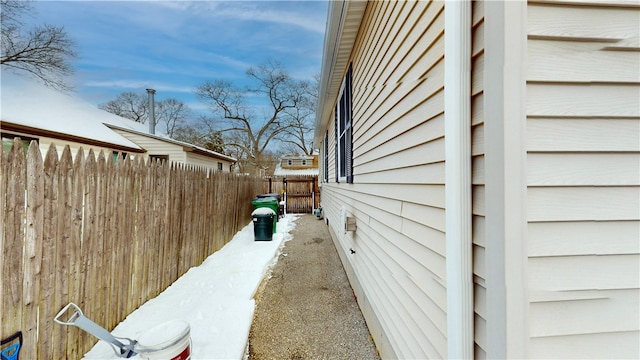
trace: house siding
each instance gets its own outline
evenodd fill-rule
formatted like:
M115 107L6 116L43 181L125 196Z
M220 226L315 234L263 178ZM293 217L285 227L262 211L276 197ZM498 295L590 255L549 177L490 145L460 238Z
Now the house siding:
M640 5L637 1L613 0L574 1L532 0L525 2L472 1L471 113L474 358L636 358L640 351L640 125ZM319 129L328 132L328 182L322 183L323 206L327 223L372 335L383 358L447 358L445 191L444 83L444 2L370 2L367 6L352 48L340 47L340 58L349 58L353 69L353 133L354 183L336 182L334 116ZM357 229L350 233L343 230L344 216L356 217ZM320 113L335 104L336 98L329 98ZM335 83L335 73L326 78Z
M369 2L351 56L353 71L353 145L354 183L335 182L335 135L331 120L329 128L329 182L322 184L323 208L332 234L375 342L384 358L443 358L447 356L446 323L444 183L444 114L443 91L444 13L443 2ZM356 217L356 232L345 232L342 227L344 215Z
M472 179L472 229L474 301L474 356L478 359L485 359L487 348L486 341L487 337L486 280L486 258L484 191L485 187L484 146L484 30L484 2L474 0L472 8L472 38L471 101Z
M526 132L527 162L528 278L530 293L530 341L529 354L531 358L635 358L640 352L640 186L640 56L639 47L640 9L638 5L621 7L614 2L573 5L564 3L530 2L527 8L527 128Z
M18 137L23 136L37 138L38 142L38 146L43 157L45 156L52 144L55 146L58 156L61 157L63 151L66 146L69 146L70 152L73 160L81 147L85 156L88 156L91 149L96 157L102 152L103 152L106 157L112 156L113 152L123 152L112 148L90 145L85 143L75 142L67 140L63 140L44 136L36 136L14 132L9 133Z
M185 153L186 157L186 163L193 166L200 167L215 171L230 172L230 168L231 162L223 159L216 159L206 156L198 154L190 153ZM222 163L222 170L218 170L218 163Z
M218 171L217 164L219 162L223 163L223 172L229 172L230 168L231 162L225 159L214 158L185 151L183 146L169 142L160 140L150 137L114 128L113 131L118 133L137 144L147 151L144 155L146 160L151 155L169 155L169 162L175 162L198 167L206 168L214 171Z
M146 150L145 157L152 155L168 155L170 161L174 161L184 163L186 162L186 156L181 146L167 142L157 140L148 136L140 135L132 132L121 130L117 128L113 128L114 131L126 138L137 144Z

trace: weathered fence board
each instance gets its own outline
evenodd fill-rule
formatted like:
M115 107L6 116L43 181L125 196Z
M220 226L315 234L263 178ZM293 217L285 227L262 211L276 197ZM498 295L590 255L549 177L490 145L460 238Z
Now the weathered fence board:
M179 165L118 158L114 161L110 154L79 151L73 159L68 147L59 155L53 145L43 159L36 143L32 143L26 153L20 142L15 142L9 153L0 148L0 193L1 224L0 249L0 340L22 330L24 343L19 356L26 359L78 359L92 347L97 340L78 328L56 325L52 320L56 313L69 302L76 302L88 317L107 329L111 329L142 304L160 293L191 267L199 265L207 256L221 248L242 227L250 222L251 201L262 189L262 180L233 174L212 173Z
M318 180L317 176L271 176L263 179L262 193L286 193L286 206L287 212L296 213L310 213L320 205L320 192L318 188Z

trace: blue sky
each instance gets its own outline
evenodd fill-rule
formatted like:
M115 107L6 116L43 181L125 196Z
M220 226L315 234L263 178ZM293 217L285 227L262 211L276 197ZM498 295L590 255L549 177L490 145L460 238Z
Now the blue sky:
M144 94L147 87L156 89L156 99L176 98L183 101L196 112L206 111L206 106L198 100L193 89L205 80L226 80L243 85L247 80L245 72L248 67L258 65L267 59L279 60L294 78L310 80L320 69L328 2L319 0L283 1L55 1L40 0L32 3L36 11L28 20L34 22L62 26L76 43L78 57L74 63L77 72L72 80L77 95L95 105L112 100L121 92L136 92Z

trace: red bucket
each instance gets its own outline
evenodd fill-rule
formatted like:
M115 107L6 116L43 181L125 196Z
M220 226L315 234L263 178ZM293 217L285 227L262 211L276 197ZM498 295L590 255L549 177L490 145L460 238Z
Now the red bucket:
M179 320L172 320L158 325L143 333L138 339L135 349L141 359L156 360L191 360L191 354L190 326L187 322Z

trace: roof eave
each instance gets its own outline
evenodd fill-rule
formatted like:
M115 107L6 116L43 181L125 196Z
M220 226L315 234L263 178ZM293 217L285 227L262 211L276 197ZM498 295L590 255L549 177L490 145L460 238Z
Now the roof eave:
M323 50L323 57L318 106L316 114L314 144L320 144L324 134L324 129L330 120L330 115L333 108L333 100L337 97L342 81L343 76L347 68L354 43L368 2L360 0L329 1L327 22Z
M108 148L119 151L134 153L144 153L145 149L132 142L136 147L128 146L95 139L58 132L20 124L2 120L2 125L1 129L8 132L14 132L32 135L38 137L44 137L83 144L99 147Z

